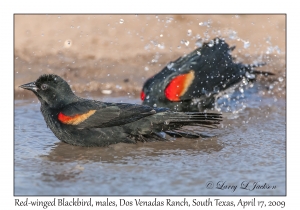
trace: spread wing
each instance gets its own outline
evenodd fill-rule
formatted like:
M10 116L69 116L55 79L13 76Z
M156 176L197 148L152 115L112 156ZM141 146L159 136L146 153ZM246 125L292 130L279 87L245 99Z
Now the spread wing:
M165 87L165 96L171 101L180 101L189 100L192 98L199 98L204 95L207 97L217 94L240 82L244 76L250 79L256 76L253 74L258 74L273 75L273 73L260 71L255 70L255 67L259 67L265 65L265 63L247 65L240 63L235 63L231 53L235 47L231 47L222 39L216 38L209 43L205 43L202 47L195 50L186 56L178 59L171 65L169 64L173 69L174 73L169 76L166 80L168 83ZM251 77L247 76L246 72L248 72Z
M173 62L171 70L173 69L174 73L167 78L168 83L165 87L165 96L171 101L178 101L187 100L195 97L199 97L202 95L215 94L219 91L226 89L226 84L235 80L240 81L239 66L234 63L230 51L232 50L224 40L216 39L211 43L205 43L202 47L195 50L186 56L180 58Z
M64 108L58 115L58 119L61 123L71 125L77 126L79 128L97 128L115 126L122 125L128 123L133 122L144 117L155 114L156 110L148 106L140 105L136 104L116 103L105 103L97 101L86 100L71 104Z

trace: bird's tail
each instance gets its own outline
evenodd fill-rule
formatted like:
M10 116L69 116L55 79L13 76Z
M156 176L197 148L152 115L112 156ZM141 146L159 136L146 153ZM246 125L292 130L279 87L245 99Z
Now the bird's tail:
M174 137L197 138L201 137L201 134L188 130L182 128L182 126L197 126L209 128L217 128L217 125L221 123L222 118L221 114L217 113L211 113L189 112L182 112L180 113L178 112L173 114L175 115L169 118L169 120L170 126L174 125L174 128L164 132L166 133L170 136Z
M203 136L201 134L183 128L183 126L198 126L208 128L217 128L217 125L221 123L222 118L221 114L217 113L210 113L190 112L168 112L168 114L163 116L166 118L160 122L164 124L161 132L152 132L151 134L143 135L141 136L140 141L149 141L153 140L155 141L160 140L158 141L163 141L167 140L166 135L167 134L172 137L198 138ZM161 129L161 124L159 124L159 129Z
M191 112L175 112L174 115L169 118L167 122L168 123L171 125L180 125L184 126L188 125L193 126L198 126L212 128L216 128L222 119L222 118L221 114L217 113L209 113Z
M258 63L256 64L243 64L242 69L245 70L245 76L250 80L252 80L256 78L256 75L261 75L266 76L271 75L275 75L275 74L270 72L264 71L260 71L255 69L255 68L264 66L265 65L267 64L265 63Z

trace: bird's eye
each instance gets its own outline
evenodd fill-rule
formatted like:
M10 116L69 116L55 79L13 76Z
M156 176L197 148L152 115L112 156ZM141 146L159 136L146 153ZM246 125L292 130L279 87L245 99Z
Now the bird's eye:
M48 85L46 84L42 84L41 87L42 90L46 90L48 87Z

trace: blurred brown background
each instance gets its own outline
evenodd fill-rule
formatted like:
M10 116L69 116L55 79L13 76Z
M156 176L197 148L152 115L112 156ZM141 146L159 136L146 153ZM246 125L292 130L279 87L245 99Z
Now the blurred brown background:
M273 72L280 76L285 76L286 26L286 15L151 15L90 15L15 15L15 46L15 97L20 98L33 95L21 89L17 86L37 79L41 74L50 73L55 73L65 78L72 85L72 89L81 94L89 93L102 94L101 90L106 89L112 90L112 94L124 94L129 93L137 95L146 79L162 69L168 62L195 49L200 42L207 41L217 36L225 38L230 45L237 45L233 55L240 61L247 63L264 61L269 64L262 69Z

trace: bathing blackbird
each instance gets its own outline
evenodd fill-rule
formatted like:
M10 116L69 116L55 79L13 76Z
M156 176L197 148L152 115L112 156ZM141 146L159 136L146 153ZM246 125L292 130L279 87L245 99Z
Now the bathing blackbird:
M196 133L187 131L181 127L188 125L215 128L221 120L221 114L215 113L190 113L173 112L166 108L154 108L144 105L121 103L109 103L81 98L75 95L66 81L56 75L41 75L36 81L22 85L20 87L31 91L36 95L41 104L41 111L48 126L59 140L72 145L87 146L105 146L119 142L132 143L140 141L166 140L166 134L177 137L196 138L200 136Z
M179 58L175 61L171 62L157 74L147 80L144 84L141 93L142 104L157 107L167 107L174 111L202 111L207 108L213 108L216 96L240 82L245 78L248 81L254 81L257 74L270 75L274 73L258 71L254 67L259 67L264 65L264 63L254 64L249 65L241 63L235 63L231 55L231 51L236 47L230 47L222 38L216 38L207 43L204 43L202 47L198 48L189 54Z

